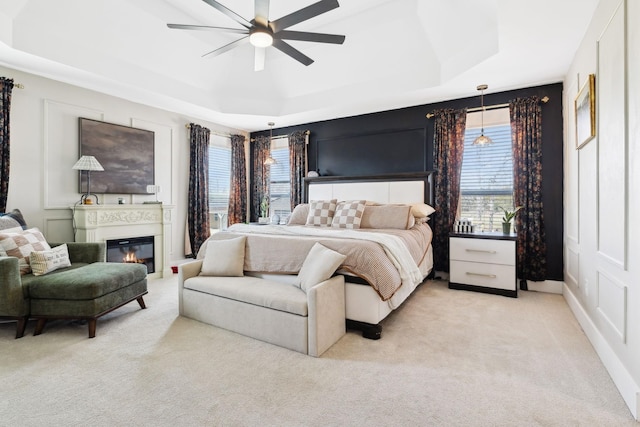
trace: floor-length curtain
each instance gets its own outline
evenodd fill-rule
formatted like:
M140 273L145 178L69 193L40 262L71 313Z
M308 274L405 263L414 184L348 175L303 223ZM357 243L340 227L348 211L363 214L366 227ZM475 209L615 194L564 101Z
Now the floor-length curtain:
M435 111L434 132L434 168L436 172L435 177L435 205L433 245L434 251L434 270L449 272L449 233L452 229L456 216L460 194L460 178L464 147L464 139L466 119L466 109L458 110L447 109Z
M523 206L516 217L515 224L517 235L517 263L518 277L522 280L542 281L546 279L546 250L542 192L542 108L537 96L522 98L510 101L509 105L513 148L514 190L514 206Z
M302 203L303 199L304 178L306 174L306 155L307 133L306 131L294 131L289 136L289 152L290 174L290 194L291 210L293 211L296 205Z
M11 97L13 86L13 79L8 79L0 76L0 212L6 212L6 207L8 194L10 173L10 111Z
M209 170L209 151L210 129L191 123L190 126L190 168L188 198L187 223L188 232L192 255L196 256L201 246L210 235L209 202L208 180Z
M271 144L270 138L265 136L257 136L252 145L252 174L253 178L251 188L251 220L255 222L260 215L260 205L264 197L269 198L270 172L269 166L264 164L266 158L270 156Z
M231 155L230 188L228 215L228 224L242 223L246 222L247 194L246 168L245 155L245 137L242 135L231 135Z

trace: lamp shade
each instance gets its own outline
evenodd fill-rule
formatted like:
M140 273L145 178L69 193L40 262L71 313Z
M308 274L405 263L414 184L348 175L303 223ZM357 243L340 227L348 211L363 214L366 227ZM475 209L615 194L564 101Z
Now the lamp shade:
M104 171L104 169L94 156L83 156L73 165L72 169L76 170L93 171Z

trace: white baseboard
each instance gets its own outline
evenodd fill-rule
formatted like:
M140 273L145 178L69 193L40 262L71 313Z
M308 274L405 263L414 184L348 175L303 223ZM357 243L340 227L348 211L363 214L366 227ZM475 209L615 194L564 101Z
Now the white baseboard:
M566 301L598 355L635 419L640 422L640 387L633 379L631 375L597 328L574 294L568 286L564 284L562 293Z

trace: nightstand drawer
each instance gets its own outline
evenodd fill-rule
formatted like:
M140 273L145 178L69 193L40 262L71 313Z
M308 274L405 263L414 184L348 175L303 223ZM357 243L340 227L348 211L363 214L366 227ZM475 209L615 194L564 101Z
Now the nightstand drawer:
M476 239L468 238L458 238L452 237L450 240L450 260L464 261L508 265L515 266L515 241L505 240Z
M488 264L462 261L458 261L450 260L450 282L469 285L508 290L516 290L516 278L515 265Z

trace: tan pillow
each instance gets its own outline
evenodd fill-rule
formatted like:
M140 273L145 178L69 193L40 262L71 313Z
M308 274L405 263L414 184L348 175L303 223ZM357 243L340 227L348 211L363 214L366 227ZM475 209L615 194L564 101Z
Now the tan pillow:
M205 276L244 276L243 272L245 253L246 236L234 238L223 240L209 240L201 269L200 275Z
M295 284L306 292L314 286L332 277L336 270L343 262L346 258L346 256L328 248L319 243L315 243L307 255L296 280Z
M330 200L323 200L311 201L309 205L309 211L305 225L324 226L330 226L336 209L337 199Z
M309 204L298 204L294 209L289 218L287 225L305 225L306 223L309 211Z
M346 201L338 203L335 213L332 220L331 226L335 228L357 229L360 228L361 219L365 208L366 200L357 200L355 201Z
M51 249L41 232L36 227L18 232L0 232L0 246L7 256L12 256L18 258L19 266L21 275L27 274L31 272L30 261L29 257L32 251L46 251Z
M367 205L364 210L360 226L361 228L382 229L410 229L415 223L415 219L411 213L412 207L409 205Z
M416 203L412 205L412 209L411 211L414 217L419 218L424 218L429 216L436 211L435 210L435 209L429 205L424 203Z
M33 251L30 255L30 264L32 271L35 276L43 275L61 268L70 267L71 265L69 257L67 245L63 244L46 251Z

